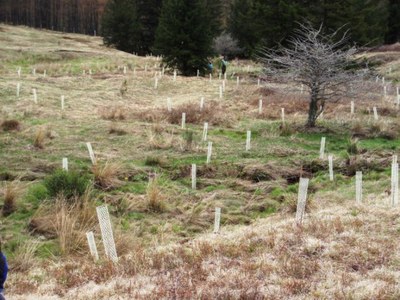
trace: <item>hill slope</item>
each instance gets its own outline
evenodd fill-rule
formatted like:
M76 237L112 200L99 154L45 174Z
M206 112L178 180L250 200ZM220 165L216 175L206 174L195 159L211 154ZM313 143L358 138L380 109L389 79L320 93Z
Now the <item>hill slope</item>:
M399 250L400 209L389 205L391 156L399 153L399 111L396 105L396 82L400 66L398 59L387 60L392 68L387 87L387 97L382 96L382 83L372 80L354 84L355 97L328 104L318 128L313 131L305 131L303 127L307 111L307 94L298 86L262 77L260 66L250 62L234 61L229 65L225 91L220 98L219 89L224 84L215 73L212 78L174 78L172 70L163 70L156 57L138 57L103 47L99 38L0 25L0 100L1 104L0 167L3 195L3 213L10 197L14 200L11 212L1 217L3 247L9 259L11 270L6 286L8 299L323 299L399 299ZM90 178L90 191L69 206L63 197L51 195L47 182L62 165L62 157L68 157L69 170ZM116 266L105 259L95 207L107 203L111 215L119 262ZM299 177L310 177L307 213L302 227L294 224ZM334 181L329 180L327 159L319 159L320 139L327 138L326 152L334 156ZM95 264L90 256L85 234L93 230L101 260ZM363 204L355 205L355 171L363 171ZM221 233L211 234L215 207L222 208ZM197 164L197 189L191 190L191 166ZM97 161L93 167L86 146L91 141ZM206 163L208 140L214 142L211 163ZM245 151L246 130L251 130L251 150ZM202 139L204 121L209 123L207 142ZM384 59L380 76L385 75L389 68ZM372 107L377 107L380 119L374 120ZM355 101L355 115L350 114L350 101ZM185 129L181 128L182 113L186 113ZM281 122L281 108L285 108L285 121ZM64 95L64 110L60 105ZM204 108L199 108L203 96ZM172 108L167 109L168 97Z

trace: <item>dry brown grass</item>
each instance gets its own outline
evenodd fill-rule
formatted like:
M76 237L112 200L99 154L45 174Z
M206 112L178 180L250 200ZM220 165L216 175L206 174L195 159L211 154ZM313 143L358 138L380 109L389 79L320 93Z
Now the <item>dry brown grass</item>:
M297 194L285 194L284 197L284 202L282 206L281 207L281 211L284 213L292 214L293 216L296 212L297 208L297 203L298 199L297 198ZM308 213L312 212L316 207L314 199L312 196L308 195L307 199L305 212Z
M94 182L97 187L106 190L110 190L115 188L121 185L121 180L117 177L120 176L122 172L122 168L121 164L115 162L107 161L105 162L97 162L92 168L92 172L94 176Z
M120 92L121 96L125 96L126 92L127 94L128 89L127 80L124 80L122 84L121 83Z
M46 136L47 136L47 129L43 127L41 127L37 129L34 135L33 144L33 146L37 149L44 149Z
M39 246L39 242L37 241L25 241L18 247L12 258L10 262L11 262L13 269L13 271L20 272L25 272L31 270L35 265L36 267L37 263L36 252Z
M115 123L113 123L115 122L111 123L109 130L109 134L115 134L119 136L126 135L127 133L128 132L124 129L120 127Z
M161 135L165 130L165 124L163 124L160 122L156 122L158 121L154 122L153 121L151 128L152 132L157 135Z
M162 190L156 177L149 182L146 192L147 209L152 212L163 213L166 209L166 197Z
M308 100L306 94L302 95L298 93L290 92L292 91L286 92L279 90L263 88L259 89L260 95L254 95L248 99L248 103L253 109L253 115L258 118L265 119L270 119L275 120L281 118L281 108L285 108L285 115L293 115L306 114L308 110ZM261 115L258 110L259 104L260 96L262 96L263 102L263 107Z
M49 237L57 238L61 254L65 255L76 254L87 248L86 232L93 230L97 223L97 220L94 203L90 195L90 191L87 191L85 195L80 198L76 198L72 204L62 197L58 197L51 203L43 203L35 213L30 223L30 229L35 233L43 234Z
M132 249L138 249L141 248L136 245L139 241L134 239L131 233L126 233L119 231L115 231L114 234L114 239L116 247L116 250L119 257L123 257L132 253Z
M99 264L89 264L84 261L77 260L49 270L49 276L55 277L55 290L60 295L77 299L105 299L111 295L139 299L186 298L207 299L306 299L313 297L324 299L335 295L335 298L376 299L397 299L400 295L400 291L397 285L398 275L393 267L399 259L397 240L391 237L397 233L397 228L389 225L399 216L398 209L391 211L378 206L357 208L358 216L349 214L356 207L346 206L339 208L334 207L320 211L311 211L301 227L294 226L294 218L283 215L257 221L250 228L240 227L222 228L221 235L205 234L189 242L158 247L145 251L136 241L122 258L117 266L104 261ZM71 291L72 287L79 288L79 296ZM89 277L95 284L87 284ZM121 236L117 244L125 239Z
M5 218L6 217L13 213L16 209L16 204L17 200L21 193L21 188L19 184L19 180L16 180L11 182L5 183L4 187L2 188L2 192L4 200L4 202L2 210L2 214Z
M396 43L389 45L384 45L377 48L371 49L371 52L400 52L400 43L396 42L398 43Z
M54 229L57 236L61 254L66 255L71 253L75 249L74 245L77 240L79 241L79 237L77 237L83 233L74 230L77 225L77 221L76 217L72 214L73 208L65 204L65 199L58 199L59 203L56 203L57 211L55 216Z
M5 95L3 120L25 110L24 124L48 124L60 137L56 142L48 141L45 152L24 151L26 142L17 134L2 134L2 154L3 170L32 170L45 174L47 169L35 170L40 165L45 165L46 155L51 155L49 164L59 165L58 157L71 156L71 166L87 167L90 162L82 141L91 140L99 157L119 157L120 162L139 169L146 174L150 168L162 168L167 179L145 189L145 175L130 170L124 191L99 192L100 197L110 206L120 264L101 261L94 263L89 256L84 234L85 230L97 230L97 221L81 228L91 216L95 219L94 208L87 209L84 217L74 206L51 205L39 209L32 222L36 224L34 235L57 240L68 256L56 257L54 264L37 260L38 268L24 272L22 279L11 272L9 280L10 295L16 299L16 290L24 291L20 299L49 297L71 299L296 299L399 299L398 248L398 210L375 206L385 196L368 199L372 207L354 208L346 204L353 196L352 181L344 176L333 184L317 178L310 188L315 205L307 214L301 228L294 226L293 214L297 197L291 192L272 195L272 190L296 183L299 177L326 169L326 164L313 162L302 167L302 161L311 159L310 149L317 149L317 142L301 137L279 138L299 131L296 126L278 128L277 122L255 120L260 95L264 97L265 119L280 119L280 108L285 108L288 124L303 123L306 116L308 101L291 82L264 82L268 88L264 91L256 86L256 79L242 68L235 70L244 80L240 87L236 88L234 79L227 80L227 90L222 99L217 96L220 81L203 78L178 78L176 83L167 75L160 79L159 89L153 89L153 72L144 72L144 63L153 68L155 58L141 58L100 47L100 39L15 28L28 37L16 39L12 30L1 37L17 43L6 42L0 54L16 64L34 54L40 61L34 65L38 71L48 69L48 78L33 77L25 67L23 73L24 86L35 85L46 95L38 105L33 105L31 99L23 96L16 102L13 95ZM365 82L365 92L357 99L355 116L350 116L349 97L327 107L322 125L341 127L347 136L350 120L373 118L362 113L361 107L372 107L377 100L381 101L382 86ZM198 165L198 191L189 190L190 160L201 160L205 150L194 143L190 153L184 152L190 137L184 138L179 128L182 112L186 112L189 128L199 135L203 122L220 125L210 129L210 137L215 144L217 160L209 166ZM339 162L338 170L345 174L345 169L372 170L376 165L389 166L391 153L379 151L384 157L359 155L360 161ZM279 201L292 200L290 214L276 214L260 220L269 204L275 204L270 197ZM255 130L255 148L246 157L240 155L246 126ZM221 234L206 234L212 230L213 210L218 204L223 210ZM15 83L15 72L0 66L2 89L7 90ZM127 118L115 126L113 133L129 128L129 135L122 138L106 134L112 120L121 120L118 107ZM382 181L366 180L366 190L387 188L387 173L380 172ZM54 100L68 89L67 108L63 114ZM120 65L136 65L136 76L122 75ZM212 110L206 114L198 114L200 97L204 97ZM173 119L164 108L166 97L172 97L174 114ZM385 103L391 109L379 115L390 124L394 124L392 108ZM92 76L82 75L82 70L91 69L96 73ZM62 59L53 64L46 61L55 55ZM79 249L70 244L70 240L77 241ZM1 226L11 226L8 218ZM324 128L320 128L310 134L319 134ZM263 138L276 139L258 143ZM385 128L378 128L374 134L378 134ZM340 154L346 149L338 145Z
M109 120L117 121L118 120L125 120L127 116L127 109L126 107L118 106L111 106L109 107L103 107L99 109L99 113L102 119Z
M55 216L54 229L57 235L60 249L62 254L65 255L79 251L86 250L87 239L86 238L86 232L91 230L95 225L97 220L94 213L94 207L92 203L85 202L81 205L76 204L72 206L66 205L64 199L60 199L56 204L57 211Z
M211 125L222 125L231 126L231 125L235 118L230 115L231 113L225 106L214 101L208 101L201 111L198 103L187 103L174 106L171 111L164 109L151 109L133 113L134 118L145 121L155 123L160 123L165 120L171 124L180 125L182 120L182 113L186 113L186 124L196 124L201 125L205 122L207 122Z
M382 120L372 121L361 120L357 120L352 123L351 132L353 137L362 138L375 138L380 137L389 140L394 140L399 137L400 131L400 123L396 122L386 122Z
M181 141L180 140L175 134L175 132L173 128L169 130L165 130L164 132L160 132L158 125L157 127L153 127L150 129L146 131L146 145L151 149L167 149L177 147L179 147Z
M369 153L363 150L363 153L358 154L360 155L351 156L344 162L338 165L338 170L343 174L347 176L355 176L357 171L362 171L366 173L374 171L377 172L382 172L385 168L389 168L391 163L391 156L383 157L379 154Z

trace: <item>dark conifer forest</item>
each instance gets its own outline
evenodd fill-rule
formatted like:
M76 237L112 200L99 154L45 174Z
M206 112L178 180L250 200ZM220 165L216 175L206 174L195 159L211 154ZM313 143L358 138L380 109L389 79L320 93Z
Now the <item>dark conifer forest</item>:
M315 26L323 24L324 30L333 31L343 26L349 30L350 42L358 46L367 47L400 41L400 2L396 0L367 1L363 0L322 0L318 1L272 0L154 0L149 1L135 0L0 0L0 22L17 25L22 25L53 30L104 36L105 43L124 51L145 55L153 51L157 29L163 8L169 10L172 4L178 7L186 2L198 2L197 7L201 10L206 7L208 12L202 18L208 21L210 28L204 33L214 37L226 32L237 41L244 57L252 57L259 46L273 47L285 42L299 22L309 21ZM171 18L162 21L163 26L169 22L176 22ZM197 28L205 28L201 21ZM177 35L173 31L170 35ZM203 14L200 10L197 15Z

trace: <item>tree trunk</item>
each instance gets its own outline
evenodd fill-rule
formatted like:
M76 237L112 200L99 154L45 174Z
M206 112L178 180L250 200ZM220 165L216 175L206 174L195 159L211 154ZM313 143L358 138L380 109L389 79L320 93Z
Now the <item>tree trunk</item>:
M315 127L315 125L318 115L318 93L316 90L312 90L311 93L310 103L309 107L308 118L306 126L309 127Z

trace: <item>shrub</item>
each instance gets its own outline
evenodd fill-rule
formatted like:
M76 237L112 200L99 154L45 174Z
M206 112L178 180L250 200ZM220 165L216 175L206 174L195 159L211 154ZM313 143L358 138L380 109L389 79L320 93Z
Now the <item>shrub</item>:
M351 154L355 155L359 153L358 144L358 139L350 139L347 146L347 150L348 154L353 155Z
M144 164L147 166L159 166L161 167L166 164L165 163L161 157L155 156L146 156Z
M44 183L50 197L56 197L60 195L64 196L67 201L71 200L75 196L82 196L85 192L89 185L89 180L87 177L74 172L68 172L64 170L57 170L51 175L46 178L45 179Z
M48 197L48 191L45 185L41 183L37 184L30 186L27 193L25 197L26 201L30 203L37 204Z
M232 58L241 54L243 54L244 50L238 46L238 41L233 38L230 33L224 32L213 40L213 48L216 53L225 56L229 58Z
M191 130L185 130L182 135L183 139L186 143L185 148L187 151L192 149L193 142L194 138L194 132Z

